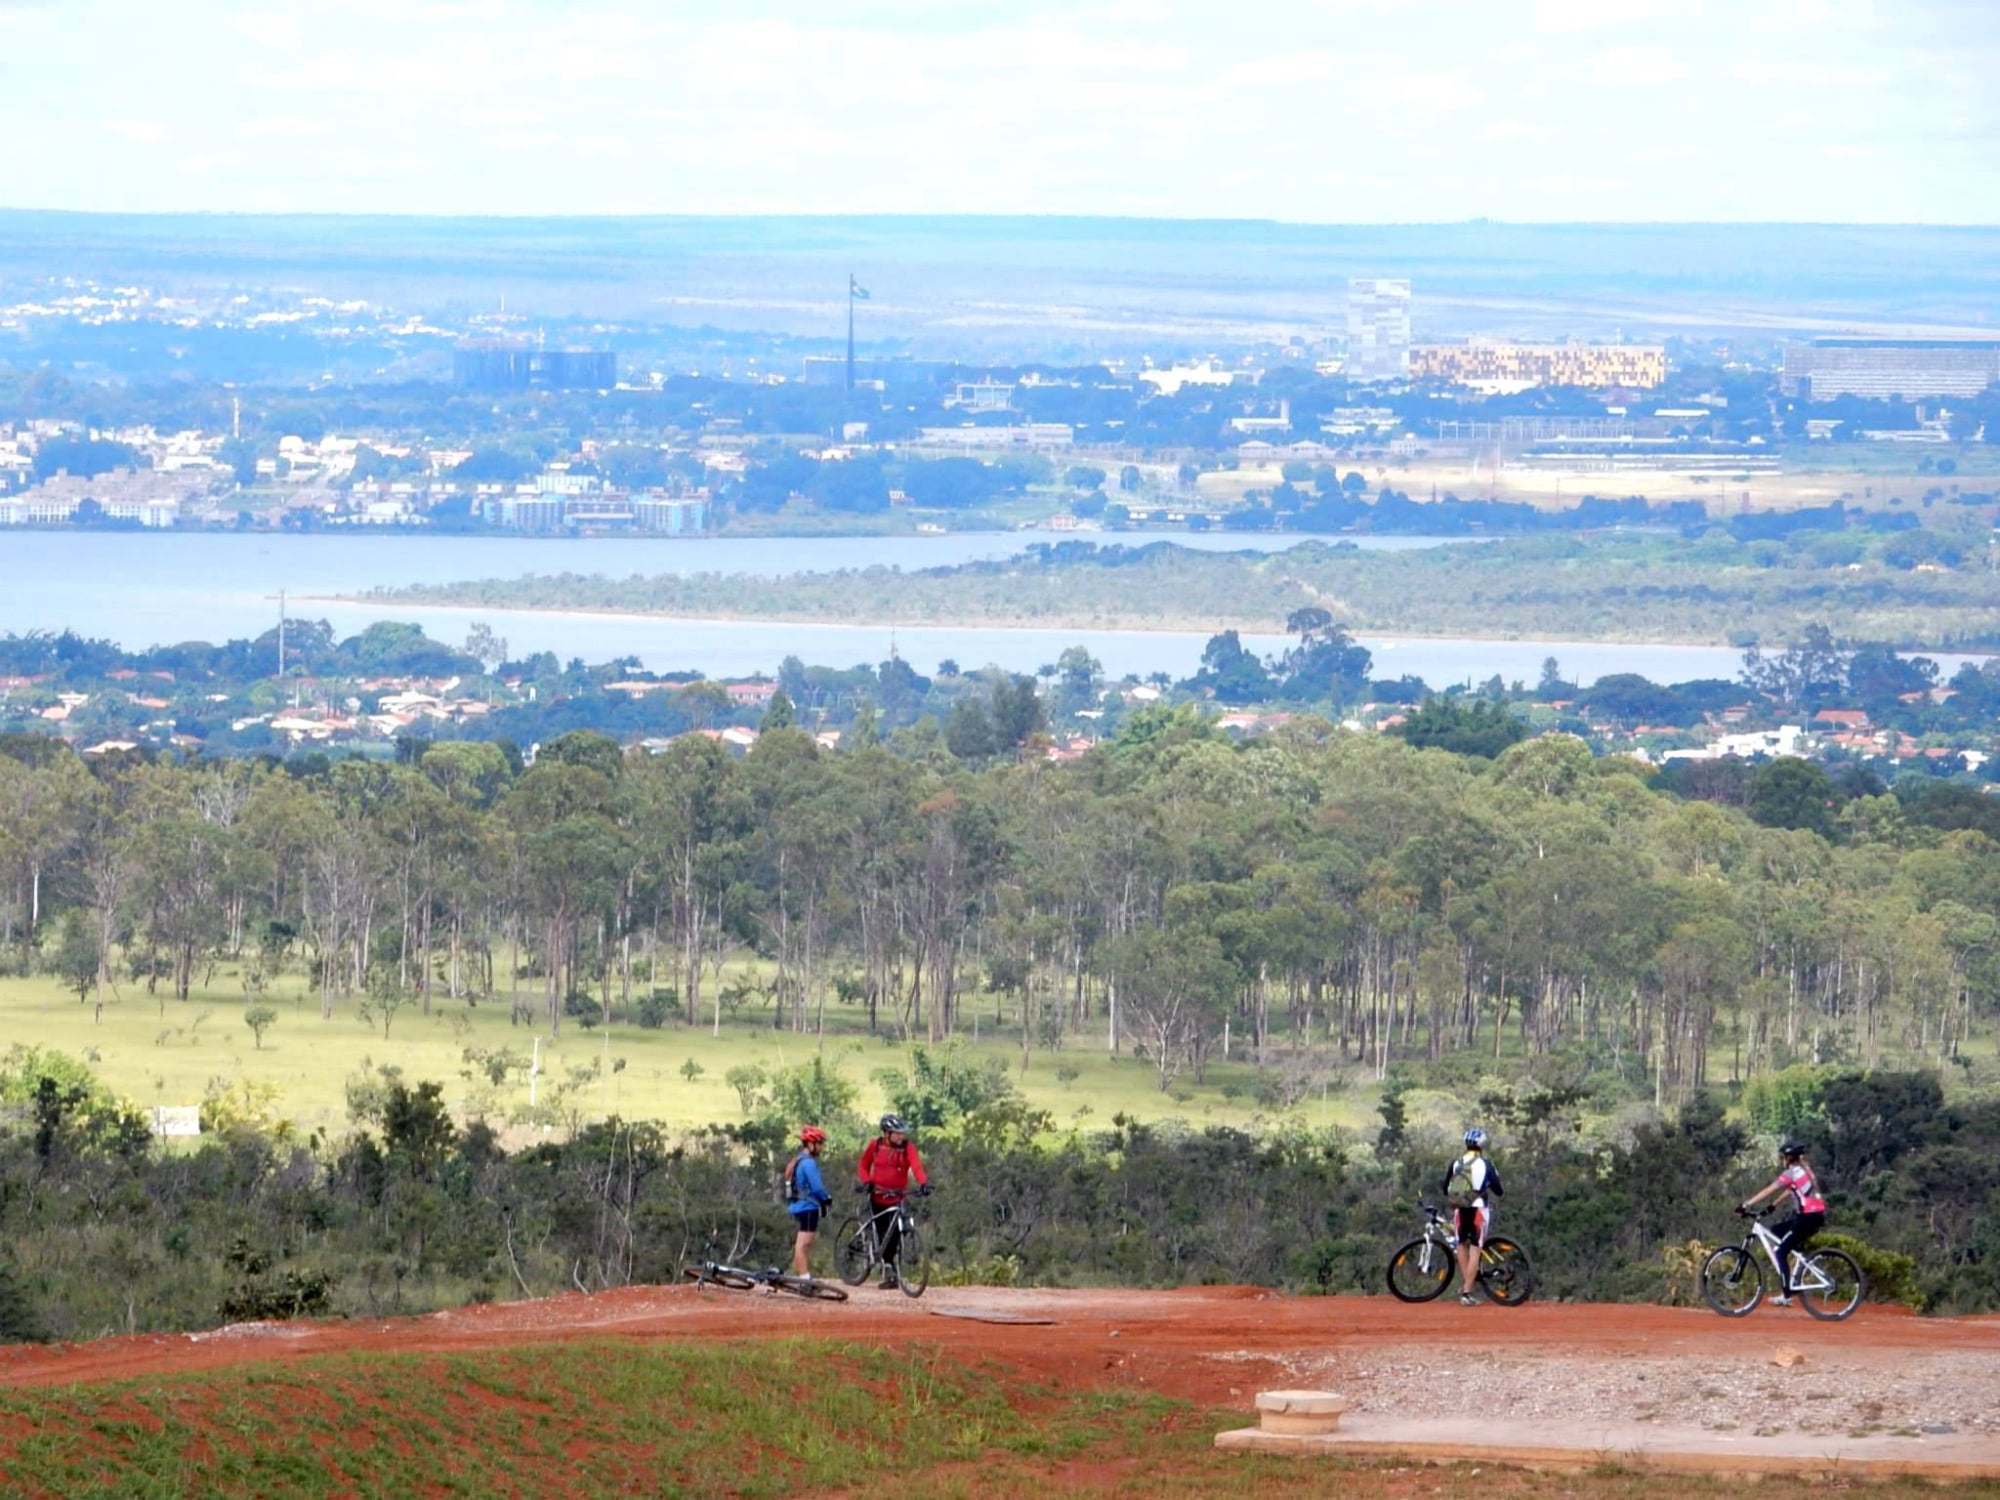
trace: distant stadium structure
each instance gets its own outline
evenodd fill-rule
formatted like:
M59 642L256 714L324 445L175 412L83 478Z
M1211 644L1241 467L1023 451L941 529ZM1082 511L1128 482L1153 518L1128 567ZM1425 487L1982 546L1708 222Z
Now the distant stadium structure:
M617 357L613 351L571 348L551 349L504 341L479 341L460 344L454 352L454 384L470 389L495 391L514 390L609 389L617 384Z
M1977 396L2000 379L2000 340L1945 339L1911 340L1826 337L1785 345L1780 388L1786 393L1820 401L1847 396L1881 399Z

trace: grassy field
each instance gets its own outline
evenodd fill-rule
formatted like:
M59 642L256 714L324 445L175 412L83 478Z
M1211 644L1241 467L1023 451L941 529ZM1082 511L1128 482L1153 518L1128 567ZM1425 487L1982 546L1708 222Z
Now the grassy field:
M799 1342L763 1344L573 1343L459 1356L338 1356L53 1391L0 1392L0 1470L7 1495L87 1500L133 1497L534 1496L557 1500L631 1496L690 1497L899 1494L946 1500L988 1500L1032 1494L1138 1497L1252 1496L1283 1500L1336 1493L1374 1500L1437 1497L1441 1500L1635 1500L1667 1491L1696 1500L1795 1494L1799 1480L1647 1475L1606 1464L1585 1474L1541 1474L1501 1467L1249 1456L1216 1452L1213 1433L1245 1424L1241 1413L1207 1410L1135 1390L1078 1388L991 1364L967 1365L942 1351ZM1943 1494L1994 1497L2000 1486L1884 1481L1862 1485L1873 1500Z
M488 1113L497 1124L529 1102L525 1079L496 1093L473 1076L465 1052L505 1048L529 1059L540 1035L539 1103L566 1086L575 1109L586 1121L614 1113L682 1128L741 1117L739 1097L724 1075L749 1063L774 1070L807 1062L822 1050L819 1036L771 1029L768 1008L747 1009L714 1036L709 1028L615 1026L588 1030L566 1017L561 1037L509 1024L507 1001L475 1006L440 998L428 1018L413 1004L394 1016L386 1040L379 1019L365 1023L350 1000L325 1021L295 975L265 1002L279 1014L259 1045L244 1020L245 1001L234 973L226 967L184 1004L128 983L107 1000L102 1021L49 978L0 978L0 1032L10 1044L51 1048L83 1059L108 1086L141 1107L199 1104L213 1081L269 1083L277 1089L277 1112L303 1131L347 1129L346 1082L372 1067L394 1064L408 1081L441 1080L456 1114ZM1104 1128L1119 1112L1141 1119L1182 1118L1193 1124L1246 1124L1257 1112L1254 1068L1239 1059L1212 1066L1203 1085L1186 1073L1164 1094L1148 1062L1105 1054L1101 1036L1074 1040L1058 1055L1037 1049L1022 1074L1018 1031L994 1039L992 999L981 997L978 1041L966 1037L968 1051L1003 1062L1029 1100L1050 1113L1059 1127ZM871 1115L883 1104L876 1072L907 1067L907 1048L866 1034L864 1014L830 1006L823 1054L861 1087L860 1108ZM1296 1112L1306 1123L1372 1128L1377 1090L1352 1072L1342 1085ZM574 1077L596 1065L598 1077L578 1085ZM690 1059L701 1071L691 1079L683 1071Z

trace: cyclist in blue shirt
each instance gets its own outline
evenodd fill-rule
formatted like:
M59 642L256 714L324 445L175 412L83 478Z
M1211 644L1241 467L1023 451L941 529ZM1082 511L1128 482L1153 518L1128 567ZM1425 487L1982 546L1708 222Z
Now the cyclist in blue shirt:
M817 1126L806 1126L798 1133L802 1150L788 1166L786 1172L786 1192L788 1211L795 1221L794 1274L801 1277L810 1276L809 1254L816 1237L822 1212L833 1201L824 1184L817 1158L827 1139L825 1132Z

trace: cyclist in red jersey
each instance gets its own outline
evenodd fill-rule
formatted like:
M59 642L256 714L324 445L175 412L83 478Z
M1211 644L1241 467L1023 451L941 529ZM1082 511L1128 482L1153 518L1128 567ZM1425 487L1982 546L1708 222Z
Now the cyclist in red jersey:
M1777 1177L1764 1189L1737 1207L1738 1214L1750 1214L1767 1201L1789 1191L1793 1200L1793 1215L1774 1227L1779 1239L1775 1252L1780 1270L1782 1293L1771 1300L1775 1306L1789 1306L1794 1290L1791 1284L1791 1251L1802 1248L1826 1222L1826 1204L1813 1171L1805 1159L1805 1145L1789 1138L1780 1146L1781 1170Z
M884 1288L897 1286L896 1256L901 1239L895 1214L886 1212L906 1197L913 1179L920 1194L929 1193L928 1179L915 1145L909 1138L907 1121L891 1112L880 1119L881 1134L863 1149L857 1170L859 1191L865 1192L880 1230Z

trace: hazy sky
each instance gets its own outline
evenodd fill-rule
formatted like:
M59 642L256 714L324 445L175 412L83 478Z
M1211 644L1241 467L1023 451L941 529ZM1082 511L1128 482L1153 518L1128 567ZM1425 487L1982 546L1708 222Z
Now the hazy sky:
M819 0L654 0L288 0L0 0L0 205L89 209L499 213L742 212L1055 212L1336 221L1653 219L2000 222L2000 0L1064 0Z

